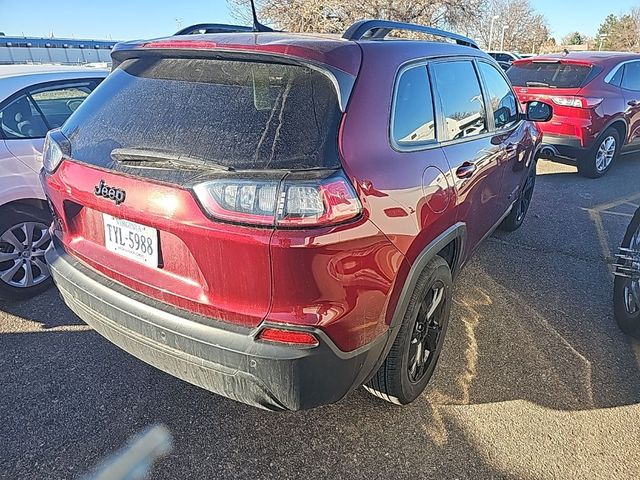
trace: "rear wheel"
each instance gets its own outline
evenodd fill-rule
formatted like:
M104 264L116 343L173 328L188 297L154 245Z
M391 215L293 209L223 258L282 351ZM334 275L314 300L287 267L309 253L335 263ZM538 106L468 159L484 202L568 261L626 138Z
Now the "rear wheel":
M0 299L9 300L16 300L28 298L44 291L51 285L50 273L43 254L51 242L48 229L51 222L51 216L48 210L40 209L31 206L21 205L0 210Z
M364 386L367 391L389 402L402 405L412 402L423 392L433 373L442 348L450 314L452 285L451 271L446 261L438 255L429 263L420 276L412 296L400 330L387 357L378 371Z
M580 175L590 178L598 178L604 176L612 166L618 155L621 145L620 135L615 128L609 128L599 136L594 146L582 157L578 159L578 171Z
M536 177L536 169L534 164L528 174L518 199L514 204L510 213L502 222L499 227L501 230L510 232L519 229L523 223L530 206L535 187Z
M626 232L620 251L616 269L616 277L614 283L614 309L616 321L622 330L629 335L640 338L640 208L636 213Z

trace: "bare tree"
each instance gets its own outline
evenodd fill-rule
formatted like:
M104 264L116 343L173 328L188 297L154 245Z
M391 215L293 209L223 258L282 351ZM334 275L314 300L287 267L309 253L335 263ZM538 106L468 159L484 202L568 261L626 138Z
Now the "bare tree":
M532 52L537 53L549 38L549 31L545 17L537 12L532 6L528 0L488 0L477 13L469 17L469 29L476 40L486 48L490 48L494 50L501 49L526 53Z
M355 2L340 0L260 0L256 2L261 21L290 32L313 32L342 33L355 21L368 18L377 18L424 24L424 25L455 28L468 25L467 19L479 9L485 0L359 0ZM245 23L251 19L248 0L227 0L234 16ZM462 34L466 32L462 27Z

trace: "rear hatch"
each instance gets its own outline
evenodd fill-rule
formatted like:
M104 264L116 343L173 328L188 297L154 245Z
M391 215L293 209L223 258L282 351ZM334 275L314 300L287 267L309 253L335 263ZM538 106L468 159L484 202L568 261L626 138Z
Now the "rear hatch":
M602 98L592 98L584 94L584 87L600 73L601 68L587 61L565 58L543 58L541 59L524 59L514 62L507 74L515 90L520 102L524 104L531 101L542 101L552 105L554 114L551 122L539 124L541 130L555 129L565 123L567 119L589 119L590 109L595 108L602 102ZM570 127L565 133L577 135Z
M268 312L271 293L269 241L276 225L312 224L322 220L309 196L321 185L341 174L336 142L341 114L337 92L331 78L314 67L295 62L235 56L156 52L124 60L63 126L61 133L68 157L48 181L55 210L62 221L62 240L68 251L112 279L160 301L204 315L245 326L256 326ZM304 179L304 185L283 192L291 174Z
M522 59L513 63L507 74L521 101L528 101L560 95L575 95L598 73L598 69L588 62L565 59Z

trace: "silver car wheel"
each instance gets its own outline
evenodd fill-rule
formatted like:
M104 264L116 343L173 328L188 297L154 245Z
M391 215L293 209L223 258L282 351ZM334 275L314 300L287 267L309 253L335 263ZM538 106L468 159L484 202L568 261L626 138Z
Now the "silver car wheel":
M630 314L636 314L640 309L640 279L636 273L629 276L629 277L624 287L624 302L626 311ZM631 238L629 245L630 271L635 272L640 272L640 243L640 226Z
M606 170L610 165L613 160L616 150L616 139L612 136L607 136L602 142L596 154L596 168L598 172L602 172Z
M50 237L47 225L37 222L23 222L9 228L0 234L0 280L10 286L18 288L29 288L44 282L51 276L44 256L45 252L50 242Z

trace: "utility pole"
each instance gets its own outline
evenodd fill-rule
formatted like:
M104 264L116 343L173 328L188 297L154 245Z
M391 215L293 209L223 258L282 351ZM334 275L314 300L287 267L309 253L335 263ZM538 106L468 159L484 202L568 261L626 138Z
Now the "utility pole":
M599 49L597 50L601 51L602 50L603 42L608 36L608 34L601 34L599 40Z
M493 36L494 28L494 24L495 20L499 18L499 15L494 15L491 20L490 27L490 33L488 45L488 49L490 52L492 45Z
M504 42L505 30L509 28L508 27L507 25L503 25L502 28L501 41L501 45L500 50L503 51L504 51Z

